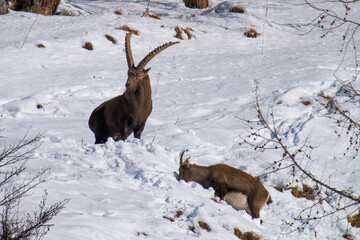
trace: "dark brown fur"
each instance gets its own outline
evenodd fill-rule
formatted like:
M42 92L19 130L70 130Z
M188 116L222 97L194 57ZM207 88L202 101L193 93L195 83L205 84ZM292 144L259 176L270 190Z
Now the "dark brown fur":
M183 162L184 151L181 155L178 180L194 181L200 184L205 188L209 188L212 187L215 191L215 195L223 199L228 192L239 192L247 196L247 202L253 218L259 218L261 209L266 203L270 203L271 201L270 195L261 182L245 172L224 164L218 164L207 166L199 166L195 164L189 164L189 157Z
M168 42L150 52L135 68L130 45L130 41L131 33L127 33L125 41L126 55L129 68L128 73L128 78L126 84L126 89L123 94L113 98L104 102L93 111L89 119L89 127L94 132L96 141L94 143L105 143L109 137L112 137L115 141L124 140L133 133L135 138L141 138L141 134L145 126L146 121L152 110L151 88L150 81L148 74L149 69L144 69L145 65L155 56L163 50L172 45L179 42Z

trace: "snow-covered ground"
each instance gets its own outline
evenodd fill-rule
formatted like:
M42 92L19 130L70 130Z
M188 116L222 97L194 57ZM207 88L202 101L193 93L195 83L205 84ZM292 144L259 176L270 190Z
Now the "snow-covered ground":
M212 0L210 8L203 10L186 8L181 0L163 0L151 1L150 12L161 16L160 20L142 17L148 1L63 0L60 7L77 13L76 16L45 16L22 12L11 12L0 17L0 127L5 129L0 135L5 142L13 142L21 138L31 126L29 134L44 133L43 143L27 166L34 173L43 167L52 167L47 176L48 180L34 191L27 201L37 204L45 188L49 194L49 202L71 199L66 208L52 222L53 226L45 239L237 239L233 232L234 228L257 233L265 239L314 239L315 225L318 239L341 239L341 235L348 232L359 238L359 230L335 216L309 225L304 231L294 231L288 224L303 208L313 205L311 201L293 197L289 190L281 193L273 189L274 185L284 185L293 179L290 172L285 171L272 174L263 182L274 202L261 211L262 225L259 219L254 220L244 211L236 211L227 204L213 202L213 189L203 189L199 184L176 181L179 164L179 153L187 148L186 156L192 156L191 161L203 165L225 163L254 175L260 175L268 165L282 157L280 152L258 152L245 145L238 145L244 126L239 118L257 119L253 107L256 85L261 100L276 99L274 110L276 118L287 130L283 135L289 145L296 147L307 137L317 149L312 153L316 163L310 167L314 174L338 187L351 186L360 193L360 170L358 160L349 161L339 155L347 142L334 136L331 122L318 111L315 105L305 106L300 99L312 99L322 92L336 92L333 74L341 60L342 31L331 33L325 38L320 38L322 32L317 29L307 35L301 35L309 30L308 24L318 13L310 9L302 0L288 1L269 1L268 15L264 16L266 1L236 0L223 5L242 5L246 10L245 14L229 13L226 9L210 10L222 1ZM87 124L91 111L102 102L123 92L127 76L127 66L124 51L125 32L116 28L125 24L139 31L139 36L132 36L132 51L136 63L154 48L168 41L176 41L174 27L193 28L195 37L168 48L149 63L153 95L153 110L140 140L130 137L125 141L114 142L110 139L105 145L94 145L94 136ZM342 77L349 79L354 78L354 59L350 52L339 70ZM256 38L247 38L242 33L250 28L254 28L263 35ZM205 221L211 228L210 233L200 228L197 221ZM92 52L81 47L87 40L95 46ZM105 38L106 33L118 40L116 46ZM173 217L181 210L182 214L172 222L162 216ZM352 8L353 16L360 18L360 9ZM120 8L123 15L113 14ZM46 48L37 48L38 43L44 44ZM195 226L195 232L189 230L189 226ZM27 37L28 28L35 22Z

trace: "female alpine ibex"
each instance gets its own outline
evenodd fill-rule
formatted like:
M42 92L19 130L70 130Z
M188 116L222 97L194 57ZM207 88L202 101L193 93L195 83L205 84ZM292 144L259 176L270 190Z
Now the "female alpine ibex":
M201 184L204 188L208 188L212 187L215 191L215 195L226 201L236 209L238 210L243 209L247 211L253 218L260 218L260 211L263 206L272 202L269 194L261 182L250 175L240 170L224 164L219 164L208 166L199 166L195 164L190 164L189 161L190 157L183 161L184 150L181 154L180 161L179 174L177 180L185 180L186 182L193 181Z
M133 133L135 138L141 138L141 134L145 126L146 121L152 110L151 87L148 73L151 68L145 69L145 67L150 61L153 58L163 50L179 42L168 42L156 48L144 57L142 61L135 67L130 44L131 33L126 34L125 43L126 56L128 65L128 78L125 86L126 90L123 94L106 101L97 107L92 113L89 119L89 127L94 132L96 141L95 144L100 143L105 143L109 137L112 137L115 141L128 139L126 138Z

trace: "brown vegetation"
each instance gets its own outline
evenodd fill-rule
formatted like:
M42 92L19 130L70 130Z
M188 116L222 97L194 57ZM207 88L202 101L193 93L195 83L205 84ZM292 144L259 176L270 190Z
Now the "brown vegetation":
M198 221L199 226L203 229L209 232L211 231L211 228L210 227L206 222L202 221Z
M191 8L207 8L209 4L208 1L209 0L184 0L185 6Z
M351 225L352 226L358 228L360 228L360 210L359 213L355 215L351 216L350 215L347 219L348 221Z
M244 31L244 36L248 37L249 38L255 38L259 35L260 35L254 28L250 28L250 29L245 32Z
M259 240L261 239L260 236L257 235L252 232L248 232L242 233L238 228L234 228L234 235L238 237L239 239L246 240Z
M37 110L38 109L42 109L43 107L43 105L39 103L37 104L36 105Z
M233 6L229 11L229 12L240 13L245 13L245 8L241 6Z
M114 44L116 45L117 44L117 40L112 36L108 34L105 34L105 37Z
M128 32L131 32L136 35L139 35L139 30L133 29L131 28L127 25L123 25L121 26L116 28L116 29L121 30Z
M35 45L39 48L45 48L45 45L41 43Z
M11 9L17 11L23 11L36 13L46 15L51 15L55 14L56 11L59 4L61 0L31 0L33 1L27 0L11 0Z
M195 37L194 31L193 29L189 27L183 28L179 26L176 26L175 29L176 34L173 36L182 40L184 40L183 32L184 33L185 33L187 37L187 39L191 39L191 38Z
M118 9L114 11L114 14L118 15L122 15L123 14L121 10L122 9Z
M299 198L305 198L309 200L315 200L315 194L314 189L309 186L303 183L302 190L297 186L295 187L282 187L274 186L274 187L277 191L282 192L285 190L291 190L291 193L294 197Z
M94 49L92 43L87 41L86 41L82 47L85 49L90 50L88 51L92 51Z

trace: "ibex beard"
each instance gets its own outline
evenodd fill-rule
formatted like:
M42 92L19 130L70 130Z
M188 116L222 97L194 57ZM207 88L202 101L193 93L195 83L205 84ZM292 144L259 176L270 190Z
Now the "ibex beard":
M94 109L89 119L89 127L95 135L95 144L101 143L105 143L109 137L112 137L115 141L127 139L133 132L135 137L140 139L145 126L145 124L152 110L152 103L150 79L148 73L151 68L145 69L146 64L159 53L165 49L180 42L168 42L156 48L145 56L141 62L135 67L130 44L131 33L126 34L125 43L126 56L128 65L128 78L125 86L126 88L123 94L106 101Z

